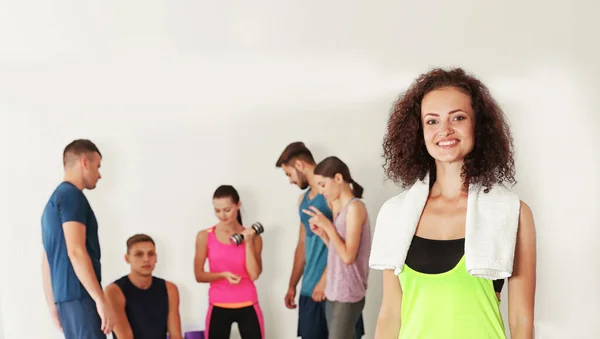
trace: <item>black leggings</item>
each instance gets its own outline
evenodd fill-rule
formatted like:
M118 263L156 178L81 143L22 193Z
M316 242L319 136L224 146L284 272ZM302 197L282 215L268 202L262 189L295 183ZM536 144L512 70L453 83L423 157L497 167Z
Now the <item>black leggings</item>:
M208 310L207 329L208 339L230 339L231 327L234 322L237 323L240 334L242 339L264 339L264 331L262 312L258 304L240 308L226 308L210 305Z

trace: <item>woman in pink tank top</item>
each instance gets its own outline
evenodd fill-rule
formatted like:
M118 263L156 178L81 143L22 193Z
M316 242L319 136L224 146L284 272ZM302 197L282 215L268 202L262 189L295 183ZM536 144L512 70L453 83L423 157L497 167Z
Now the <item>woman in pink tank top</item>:
M236 322L242 339L265 339L264 322L254 282L260 275L262 271L262 239L253 229L243 227L239 209L241 204L238 192L232 186L223 185L218 187L213 196L213 202L215 213L219 220L217 224L198 233L196 240L196 249L194 265L195 275L197 282L209 283L209 306L206 318L206 329L207 339L229 338L232 324ZM244 234L244 241L238 246L230 240L231 236L237 233ZM204 265L207 260L210 268L207 272Z

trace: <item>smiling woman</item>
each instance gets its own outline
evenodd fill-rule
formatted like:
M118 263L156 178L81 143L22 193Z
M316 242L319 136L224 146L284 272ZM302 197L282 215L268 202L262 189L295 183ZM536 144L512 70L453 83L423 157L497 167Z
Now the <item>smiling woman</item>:
M475 122L475 114L471 106L471 99L468 95L452 87L444 87L430 92L423 97L422 104L422 110L423 130L425 145L428 152L435 159L449 163L456 163L460 164L460 160L464 158L473 150L474 144L473 134Z
M512 139L509 127L503 112L487 88L478 79L469 76L461 69L447 71L440 69L435 69L428 73L421 75L394 105L388 125L383 147L387 174L393 181L401 181L405 187L425 178L427 173L431 173L434 182L436 173L435 159L441 151L449 148L454 149L453 140L461 142L460 148L464 161L464 183L481 184L487 188L498 182L515 183L514 160L512 150ZM456 132L449 137L443 133ZM443 140L442 146L437 144Z
M369 263L371 268L383 270L383 298L377 324L376 338L399 338L404 339L431 338L464 339L487 338L506 339L503 320L499 306L504 280L508 276L509 325L512 338L533 339L533 314L535 294L536 247L534 221L529 207L505 187L503 183L515 183L511 136L502 111L483 83L460 69L435 69L420 76L395 104L389 121L384 143L384 150L389 177L411 188L385 202L378 214Z

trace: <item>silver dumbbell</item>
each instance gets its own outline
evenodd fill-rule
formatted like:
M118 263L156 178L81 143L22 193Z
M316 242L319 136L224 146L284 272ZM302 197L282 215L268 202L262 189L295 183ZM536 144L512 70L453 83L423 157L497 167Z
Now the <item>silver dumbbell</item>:
M245 237L241 234L237 233L233 235L232 235L230 239L236 245L240 245ZM264 232L264 228L263 225L259 222L255 222L251 227L256 233L258 235Z

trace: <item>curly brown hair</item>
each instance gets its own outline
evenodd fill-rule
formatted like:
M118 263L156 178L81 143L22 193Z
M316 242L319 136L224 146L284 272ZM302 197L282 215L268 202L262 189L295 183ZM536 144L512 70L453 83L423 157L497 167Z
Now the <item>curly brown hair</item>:
M474 148L465 158L461 176L466 190L469 184L478 184L484 187L486 193L496 183L516 183L515 176L512 139L509 127L503 111L482 82L472 75L468 74L461 68L444 69L434 68L428 72L420 75L397 100L392 108L383 143L384 168L388 177L396 183L400 182L405 189L419 180L423 180L429 172L432 184L435 180L435 162L428 152L425 145L421 115L421 105L423 97L431 91L445 87L453 87L470 96L472 107L475 113Z

